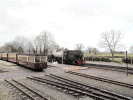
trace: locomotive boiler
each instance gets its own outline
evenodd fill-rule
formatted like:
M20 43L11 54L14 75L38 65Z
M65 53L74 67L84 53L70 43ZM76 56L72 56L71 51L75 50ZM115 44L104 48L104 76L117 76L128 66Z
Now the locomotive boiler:
M81 51L77 50L66 50L64 51L58 51L51 53L48 54L48 62L56 62L57 60L58 63L62 63L62 62L66 64L70 64L81 65L85 64L86 61L83 59L83 53Z

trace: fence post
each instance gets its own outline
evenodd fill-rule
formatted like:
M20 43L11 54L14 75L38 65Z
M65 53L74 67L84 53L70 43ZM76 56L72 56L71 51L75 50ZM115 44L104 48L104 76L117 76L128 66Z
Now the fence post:
M92 56L92 60L93 62L93 58Z

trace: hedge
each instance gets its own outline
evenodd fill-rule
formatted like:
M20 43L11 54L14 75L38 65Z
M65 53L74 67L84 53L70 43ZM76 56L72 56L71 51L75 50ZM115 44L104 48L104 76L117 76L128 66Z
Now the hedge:
M133 59L129 58L126 60L126 58L124 58L123 57L122 62L131 64L131 59L132 61L133 64Z
M111 62L112 61L108 58L104 57L95 57L89 56L91 57L85 57L85 60L92 61L100 61L101 58L101 61Z

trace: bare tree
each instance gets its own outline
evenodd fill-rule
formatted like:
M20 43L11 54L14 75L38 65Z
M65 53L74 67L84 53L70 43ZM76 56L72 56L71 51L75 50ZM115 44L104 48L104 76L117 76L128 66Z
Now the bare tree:
M96 55L100 52L97 48L93 47L95 48L92 48L92 52Z
M18 50L18 52L22 52L23 53L28 51L29 47L28 44L29 46L29 40L26 38L22 36L18 36L13 40L12 44L16 50L17 48Z
M32 42L31 47L34 54L37 54L38 53L38 49L40 44L38 43L40 43L37 38L37 36Z
M5 51L4 46L0 47L0 53L4 53Z
M6 44L2 47L0 48L0 52L6 51L7 52L18 52L27 53L31 53L31 51L36 54L38 53L43 54L47 54L50 49L59 49L59 45L54 41L54 37L53 36L50 32L46 31L42 31L33 41L30 41L26 38L21 36L17 36L12 42Z
M101 35L101 39L102 39L99 43L100 47L105 48L111 52L112 56L112 60L114 61L114 53L115 49L116 49L122 46L120 42L123 37L123 35L120 31L116 31L112 30L111 31L107 31L102 33Z
M75 47L76 51L77 50L83 51L84 47L85 49L84 44L80 43L81 44L76 44Z
M52 41L49 46L49 50L51 51L55 50L60 49L59 45L54 41Z
M33 45L34 48L33 49L34 54L36 52L37 53L39 49L39 53L42 54L47 54L49 50L55 46L57 46L55 42L54 43L54 38L52 34L49 32L45 30L41 32L35 39Z
M17 50L13 44L11 43L6 43L4 47L5 51L8 52L12 53L13 52L17 52Z
M46 31L43 31L37 36L36 37L32 42L32 47L31 45L33 52L33 53L37 54L38 53L42 54L46 54L49 52L47 51L52 51L54 49L58 49L59 47L59 46L54 40L54 36L49 32L45 30Z
M49 46L53 41L54 38L52 34L49 32L45 30L45 31L42 32L42 36L43 48L43 54L47 54L48 52Z
M133 44L129 49L130 53L133 54Z
M100 51L96 48L91 46L88 46L86 50L86 53L93 54L97 55Z
M92 54L93 47L92 46L88 46L86 49L86 53Z
M40 36L39 34L36 38L36 41L38 44L39 53L42 54L44 52L42 52L43 50L42 46L43 48L43 41L41 33Z

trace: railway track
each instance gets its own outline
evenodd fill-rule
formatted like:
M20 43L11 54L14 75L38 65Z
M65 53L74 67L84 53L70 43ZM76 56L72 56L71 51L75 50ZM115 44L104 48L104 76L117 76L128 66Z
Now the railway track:
M34 80L45 83L50 84L57 87L63 89L61 90L66 91L67 89L68 93L70 93L77 96L82 95L86 95L92 98L100 100L106 100L104 99L113 100L121 100L119 99L123 100L121 99L126 100L132 100L132 98L123 96L124 95L119 95L112 92L107 92L109 91L102 90L98 88L87 85L76 81L61 77L62 76L59 76L51 74L49 75L47 74L46 76L50 78L47 79L46 77L42 78L38 77L28 77L26 78Z
M122 82L120 82L108 79L94 76L80 73L71 71L67 71L66 73L72 74L80 76L87 78L88 78L100 81L109 83L118 85L126 87L133 89L133 85L131 84L126 83Z
M122 72L126 72L127 68L127 67L116 66L106 65L97 64L93 64L85 63L87 64L82 66L93 68L103 69L108 70L117 71ZM128 72L129 74L133 74L133 68L128 67Z
M13 79L11 80L10 81L5 79L5 81L12 85L13 86L21 92L19 93L24 95L21 97L21 98L25 100L50 100L50 99L44 96L31 88L30 88L22 83L18 81Z

